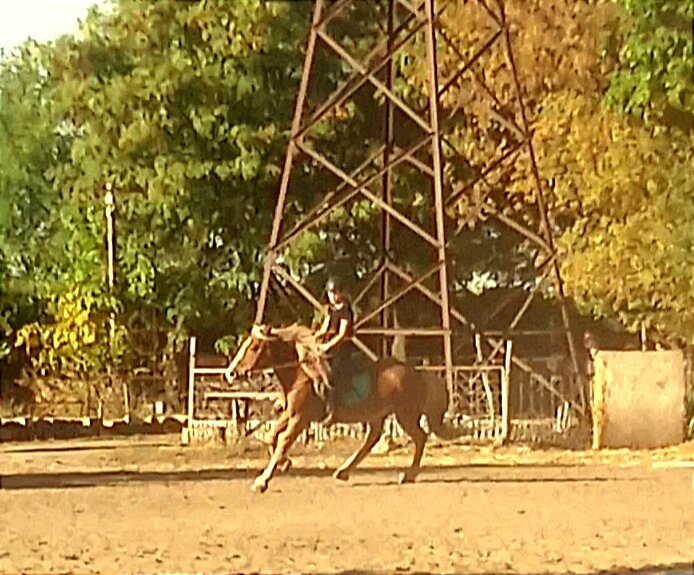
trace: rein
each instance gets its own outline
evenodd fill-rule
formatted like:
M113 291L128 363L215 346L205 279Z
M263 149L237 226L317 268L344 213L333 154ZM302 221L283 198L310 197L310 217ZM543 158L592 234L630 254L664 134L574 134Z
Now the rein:
M292 367L304 365L309 365L311 362L303 361L294 361L263 368L255 368L248 370L248 374L252 374L260 372L261 373L266 371L282 369L288 367Z
M300 365L305 362L288 362L290 363L279 364L275 366L268 367L262 368L255 368L248 370L249 374L268 371L272 370L276 370L288 367L292 367Z

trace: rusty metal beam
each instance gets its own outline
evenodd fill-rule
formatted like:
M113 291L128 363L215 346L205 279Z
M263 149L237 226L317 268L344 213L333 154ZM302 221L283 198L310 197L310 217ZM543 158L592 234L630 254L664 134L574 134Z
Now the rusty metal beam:
M394 111L390 100L386 97L384 115L384 138L385 144L383 154L383 166L389 166L394 146ZM391 252L392 230L391 216L386 211L382 211L381 228L381 259L385 262ZM385 204L392 205L393 201L392 176L392 168L383 173L382 184L382 199ZM388 51L392 51L392 43L395 20L395 0L388 0L386 31L389 40ZM380 291L381 302L386 301L390 298L390 287L389 276L384 267L384 273L381 274ZM394 80L394 71L392 59L389 59L386 69L386 86L389 90L393 90ZM380 319L381 329L387 330L391 322L388 310L384 308L381 312ZM382 358L390 355L389 341L382 336L380 353Z
M333 191L329 192L315 205L309 211L309 212L298 221L291 230L284 234L277 247L280 249L299 234L312 225L313 221L324 212L332 211L336 208L330 202L348 201L347 197L351 191L346 183L342 183L338 188ZM381 146L354 170L350 174L352 178L357 178L359 174L381 155L382 155L386 145Z
M378 281L385 272L385 266L383 261L379 266L375 273L370 278L367 283L357 296L353 300L353 304L356 305L363 299L368 292Z
M330 110L340 105L348 99L369 81L369 77L355 70L351 76L343 82L313 114L307 122L299 130L296 137L303 137L310 128L323 118ZM370 71L373 75L379 72L405 44L410 41L424 25L420 24L411 29L400 41L394 43L391 50L386 52L375 64L371 62L382 50L388 46L388 38L384 39L365 56L361 63L365 68L371 66ZM393 32L394 37L412 21L413 17L409 17Z
M512 71L516 95L520 109L523 128L526 135L531 164L531 170L536 189L538 206L542 223L545 239L552 253L556 253L552 232L548 220L548 212L541 180L530 133L530 128L515 61L508 27L503 2L497 0L499 7L505 42L507 59ZM581 372L578 364L578 360L570 325L570 319L566 303L565 290L558 263L555 257L553 264L554 275L560 298L560 304L562 319L566 332L566 338L573 369L575 376L578 377ZM583 395L582 385L578 387ZM585 398L581 397L585 405Z
M470 328L475 333L480 333L486 341L492 345L497 345L502 346L505 340L485 335L477 330L473 323L466 319L462 313L452 307L450 310L451 317L457 320L462 324ZM512 358L512 363L525 372L534 376L538 382L549 390L553 389L550 382L543 376L536 371L526 362L516 356ZM416 289L420 291L434 303L441 305L441 299L434 293L423 286L417 284ZM412 277L402 270L392 267L390 270L399 275L406 280Z
M321 312L325 312L325 306L321 304L319 300L306 288L299 282L286 270L281 266L277 264L272 265L272 271L283 278L301 295L316 309Z
M428 23L425 32L425 37L428 67L429 116L434 137L432 139L432 167L434 174L433 182L435 209L435 222L438 245L439 280L441 303L441 316L442 326L445 332L443 337L444 359L446 366L446 380L449 393L453 391L453 360L450 322L449 295L446 256L446 243L444 213L443 182L443 166L441 150L439 119L439 96L437 56L436 49L434 0L425 0L425 10Z
M425 133L430 134L431 130L430 125L415 112L411 107L406 104L384 85L375 75L375 74L365 67L352 56L330 36L324 31L318 30L318 34L323 41L347 63L355 70L364 76L380 91L389 98L391 102L397 106L400 110L417 124Z
M470 321L460 312L452 307L449 309L451 317L459 321L462 325L467 327L476 332L476 326ZM413 283L415 282L415 278L403 270L398 266L389 263L388 268L390 272L398 276L405 281ZM441 305L441 299L432 291L420 284L416 284L414 287L435 304L440 307Z
M354 187L350 182L354 181L354 174L346 181L343 177L343 182L336 192L333 198L344 189L346 194L341 194L339 199L333 199L332 203L324 210L320 210L314 213L312 219L302 218L302 227L298 229L295 227L291 232L291 236L285 236L276 248L279 249L284 248L295 236L304 231L319 224L329 215L338 208L345 204L358 195L363 188L371 184L383 175L386 171L395 167L409 158L411 154L415 153L427 143L426 138L407 149L398 153L388 166L382 168ZM305 153L307 152L302 145L298 145L299 149ZM360 172L363 170L358 169L354 172ZM371 157L376 157L376 153Z
M379 197L367 190L365 185L360 185L347 174L320 154L311 149L301 145L300 147L303 152L349 184L359 189L357 191L365 196L381 209L387 212L395 219L433 246L438 246L438 241L419 226L415 224L407 217L391 206L385 203Z
M498 314L508 305L515 299L519 298L523 294L516 292L511 292L505 296L502 300L496 307L487 317L487 321L489 321L495 317ZM549 255L542 263L535 268L537 272L542 272L551 261L553 256Z
M278 278L271 274L269 285L269 292L276 294L277 299L282 301L292 312L296 316L300 315L298 309L287 292L286 287L280 282Z
M496 120L516 135L520 140L525 141L525 135L512 118L506 118L502 113L503 105L498 98L478 76L477 74L472 74L472 81L477 87L482 89L485 93L492 101L498 110L493 107L489 108L490 113L494 116ZM464 56L458 49L454 42L444 28L439 28L439 34L446 44L456 55L461 61L465 60ZM461 106L456 104L447 117L447 120L452 119L457 111ZM501 35L501 30L496 34ZM459 80L460 75L456 74ZM498 37L495 34L494 38Z
M552 265L548 265L540 276L539 280L531 289L523 304L521 306L517 311L509 325L509 329L511 330L515 329L534 299L537 292L543 280L544 281L551 270L551 266ZM501 349L503 342L502 342L497 345L493 346L493 351L489 356L487 361L491 361ZM551 264L555 259L553 255L547 261L548 264Z
M550 245L539 235L533 232L526 226L524 226L499 211L495 208L487 204L487 211L493 216L509 228L514 230L536 244L546 252L551 253L554 251Z
M294 156L296 152L295 137L300 127L301 121L316 44L317 36L317 25L323 13L324 0L316 0L307 46L297 99L295 105L295 110L291 128L291 134L280 183L280 188L274 214L268 252L266 258L257 306L255 323L260 323L264 315L271 269L275 258L275 250L278 240Z
M357 337L353 335L352 339L353 343L358 347L374 362L378 360L377 354L373 352L370 348Z
M492 19L501 28L504 24L502 17L491 9L485 0L478 0L478 3L483 6L483 7L487 12ZM497 5L503 10L501 3L497 0Z
M325 9L325 13L323 17L316 24L316 26L325 26L331 21L338 16L348 5L352 3L352 0L339 0L335 1Z
M434 174L432 168L421 161L412 155L407 155L406 161L412 165L412 166L428 176L433 178ZM394 148L395 153L399 154L403 151L400 147L396 146Z
M439 98L443 97L450 87L456 83L477 61L485 53L489 50L494 43L498 40L501 35L501 31L499 30L493 34L482 47L478 49L474 55L457 71L453 75L438 92L438 96ZM462 60L462 55L456 50L457 54ZM447 36L442 33L442 37L446 40ZM452 42L449 46L453 47Z
M407 10L412 15L421 21L421 22L426 23L426 18L421 13L421 9L423 6L423 2L420 2L416 7L411 4L408 0L397 0L398 4Z
M463 195L469 191L481 180L502 164L508 159L518 152L518 151L523 144L521 143L510 148L501 156L495 160L480 173L477 177L470 181L463 184L450 193L446 201L446 205L450 206L458 200Z
M435 274L439 269L439 264L423 274L419 277L411 281L388 299L388 300L382 302L377 308L361 318L355 325L355 329L358 329L370 320L377 316L381 310L386 308L399 300L412 290L416 288L424 281Z
M446 331L442 329L432 328L360 328L357 331L358 334L371 335L397 336L399 335L421 337L434 337L446 335Z

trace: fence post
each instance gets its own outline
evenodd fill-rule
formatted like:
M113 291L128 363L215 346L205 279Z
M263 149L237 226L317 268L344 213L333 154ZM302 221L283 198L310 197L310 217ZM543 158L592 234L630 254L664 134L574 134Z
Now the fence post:
M482 369L481 374L481 378L488 406L490 417L490 423L493 429L495 423L495 411L492 393L489 382L489 376L486 370ZM485 362L483 354L480 334L476 333L474 336L474 345L476 352L477 361L480 366L483 367L487 365L492 365L488 362Z
M501 390L501 439L502 443L506 443L509 439L510 419L509 405L510 387L510 374L512 363L512 340L507 340L505 345L504 366L502 373Z
M186 432L182 437L182 444L189 444L193 425L194 407L194 391L196 356L196 337L192 336L189 343L188 379L187 415L186 426Z

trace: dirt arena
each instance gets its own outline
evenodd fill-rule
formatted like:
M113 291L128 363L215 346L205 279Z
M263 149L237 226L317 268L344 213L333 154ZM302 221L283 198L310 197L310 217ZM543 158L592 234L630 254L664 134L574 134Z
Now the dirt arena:
M294 470L274 481L265 495L253 494L249 488L264 459L223 448L180 447L176 435L141 438L9 443L0 446L0 517L0 572L157 573L259 573L590 573L627 571L694 573L694 442L669 450L645 452L600 452L535 451L516 447L499 449L433 445L424 456L424 470L417 485L397 485L397 469L410 459L408 448L370 457L348 483L338 483L329 476L350 446L333 447L317 452L306 447L294 459Z

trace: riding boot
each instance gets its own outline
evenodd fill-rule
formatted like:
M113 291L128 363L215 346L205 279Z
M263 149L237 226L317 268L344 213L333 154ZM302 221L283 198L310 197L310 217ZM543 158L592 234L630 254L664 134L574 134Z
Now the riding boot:
M334 422L334 411L330 403L331 402L325 402L325 410L323 419L319 422L325 427L331 427Z

